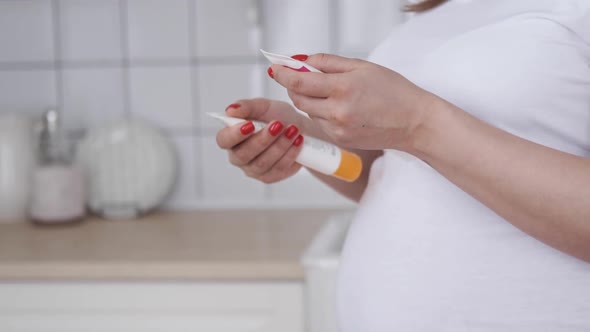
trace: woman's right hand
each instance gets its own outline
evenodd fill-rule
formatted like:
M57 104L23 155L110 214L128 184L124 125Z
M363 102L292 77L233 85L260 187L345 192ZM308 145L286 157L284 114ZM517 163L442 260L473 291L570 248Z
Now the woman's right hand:
M248 119L243 123L221 129L216 136L218 146L228 151L230 163L242 169L247 176L257 179L265 183L274 183L290 177L299 171L302 166L294 161L302 148L303 138L300 134L305 118L299 114L287 103L258 98L258 99L241 100L229 106L226 110L227 116ZM248 120L256 120L269 123L264 129L254 134L254 125Z

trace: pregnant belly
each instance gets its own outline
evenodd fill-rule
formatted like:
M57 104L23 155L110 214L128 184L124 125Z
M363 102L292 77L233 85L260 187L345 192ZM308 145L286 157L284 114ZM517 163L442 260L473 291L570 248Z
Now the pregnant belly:
M342 331L529 331L563 331L590 330L590 265L554 250L520 231L455 186L421 161L411 158L388 154L376 162L372 170L370 182L345 245L340 275L339 307Z

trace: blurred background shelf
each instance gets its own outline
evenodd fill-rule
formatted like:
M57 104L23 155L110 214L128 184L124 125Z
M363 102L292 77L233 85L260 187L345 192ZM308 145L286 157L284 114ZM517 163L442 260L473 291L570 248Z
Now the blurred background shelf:
M42 227L27 223L19 223L0 225L0 280L94 280L126 279L137 280L166 279L179 280L302 280L304 275L300 259L315 234L330 216L340 210L326 209L306 210L213 210L193 212L160 212L137 220L119 221L106 221L96 218L74 225L50 227Z
M350 211L323 209L290 211L280 210L246 210L161 213L140 219L122 222L93 219L65 227L41 227L25 223L0 225L0 330L5 331L217 331L285 331L289 332L316 331L332 332L336 330L334 313L336 274L340 252L350 218Z

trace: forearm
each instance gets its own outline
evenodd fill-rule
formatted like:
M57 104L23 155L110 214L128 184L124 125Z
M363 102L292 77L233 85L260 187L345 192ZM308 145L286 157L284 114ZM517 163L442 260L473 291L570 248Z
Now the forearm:
M416 129L412 145L407 151L422 159L450 180L518 228L551 246L569 254L590 262L590 160L552 149L520 138L486 124L454 106L442 101L433 103L431 115Z

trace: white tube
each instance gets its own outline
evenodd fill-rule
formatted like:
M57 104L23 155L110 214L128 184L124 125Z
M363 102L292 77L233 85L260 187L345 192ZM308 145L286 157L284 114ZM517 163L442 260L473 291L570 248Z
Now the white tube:
M285 55L271 53L260 49L261 53L273 64L282 65L293 69L298 71L305 72L312 72L321 73L321 71L306 63L302 61L297 60Z
M321 71L306 63L292 58L288 56L284 55L271 53L260 49L261 53L273 64L285 66L301 72L312 72L321 73ZM295 109L298 113L308 118L310 118L308 114L296 108Z
M315 138L306 136L303 141L303 145L299 154L296 159L296 162L304 166L324 174L333 176L343 180L351 182L356 180L360 176L362 169L362 162L360 157L355 154L341 149L334 145ZM239 118L231 117L216 113L206 113L209 115L223 122L226 126L230 126L246 122L247 120ZM266 126L266 123L258 121L251 121L255 127L255 132L258 132Z

